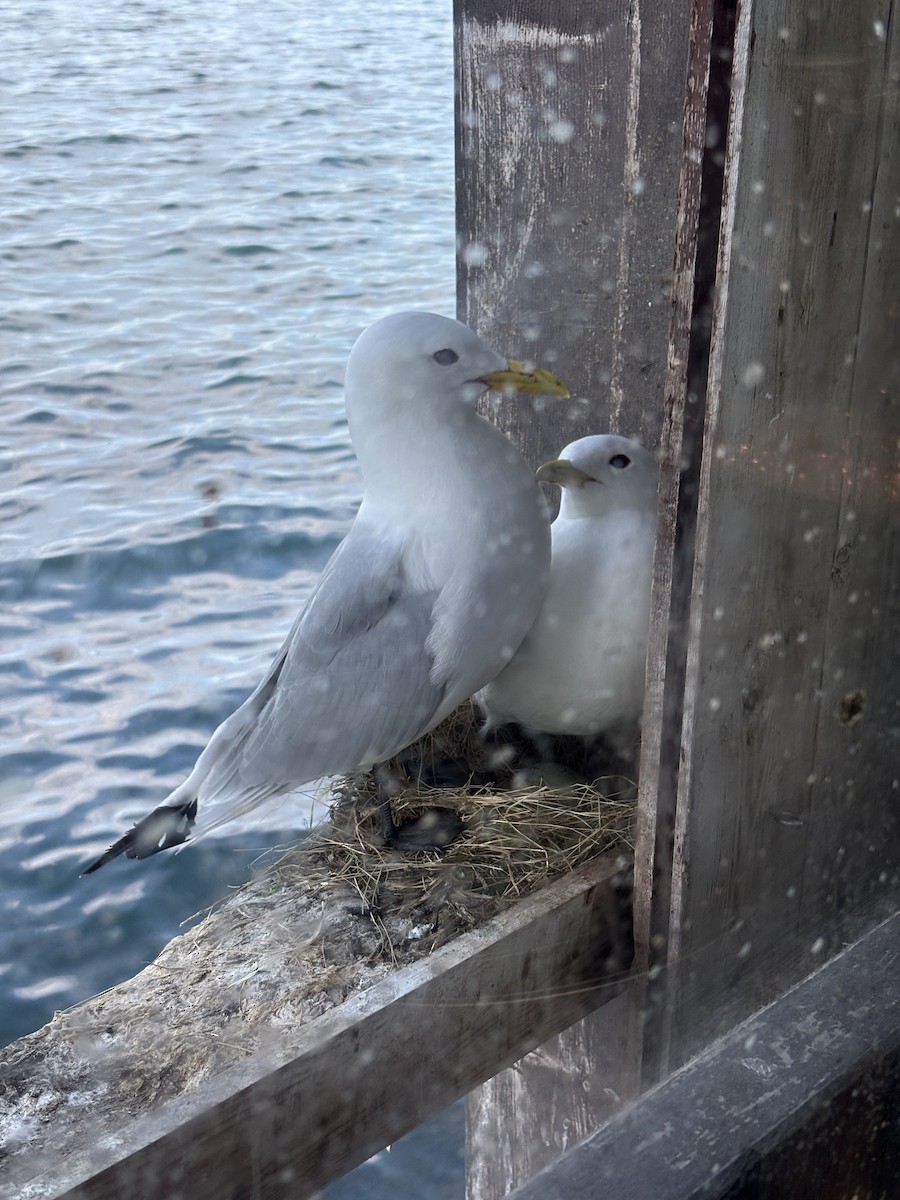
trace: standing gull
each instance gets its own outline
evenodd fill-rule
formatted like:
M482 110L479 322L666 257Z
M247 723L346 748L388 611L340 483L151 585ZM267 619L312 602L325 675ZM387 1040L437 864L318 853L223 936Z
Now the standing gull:
M537 479L563 487L560 511L552 526L551 578L545 600L534 625L509 665L476 697L487 716L487 730L515 721L530 733L593 735L638 721L642 710L658 486L658 465L654 457L637 443L614 434L581 438L564 449L560 458L538 468Z
M406 312L377 321L359 336L348 361L345 393L350 432L365 484L364 498L351 529L326 566L313 593L259 687L214 733L187 780L84 871L90 873L120 854L140 859L177 845L267 801L324 776L366 768L390 758L433 727L505 666L535 619L547 587L550 553L549 526L540 490L516 447L475 412L474 402L489 388L561 395L569 394L553 375L504 359L461 323L429 313Z

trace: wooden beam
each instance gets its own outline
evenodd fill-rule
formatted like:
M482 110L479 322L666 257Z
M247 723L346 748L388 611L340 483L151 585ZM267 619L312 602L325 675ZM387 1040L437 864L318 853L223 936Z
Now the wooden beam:
M302 1198L347 1171L494 1072L618 993L631 952L629 919L616 891L622 861L610 855L590 864L309 1024L305 1050L284 1062L277 1053L259 1054L116 1133L98 1138L93 1148L45 1171L46 1163L19 1163L1 1180L23 1200L119 1200L124 1196L164 1200L187 1194L194 1200Z
M896 612L900 562L890 516L896 457L896 395L900 338L900 228L897 223L900 38L892 0L811 9L799 0L743 1L739 9L716 314L712 339L676 828L670 971L673 1066L800 977L894 905L900 884L900 818L894 797L897 653Z
M577 397L574 403L542 406L538 416L526 404L500 401L491 414L535 465L555 456L573 438L609 430L642 439L655 450L664 419L663 382L667 361L682 141L682 109L690 32L690 6L618 0L568 5L551 0L456 0L458 315L500 348L521 355L533 344L535 357L558 371Z
M677 753L678 737L662 733L671 597L683 473L682 432L685 419L704 150L713 0L677 5L614 0L572 6L548 0L456 0L458 305L460 316L502 347L533 343L535 358L552 363L576 394L575 403L544 405L536 414L520 403L501 402L489 413L535 464L553 456L576 437L608 430L640 437L662 456L661 519L654 574L654 611L644 728L638 913L649 930L659 783ZM469 1098L469 1200L495 1200L609 1115L637 1087L640 1041L613 1066L603 1048L627 1043L620 1014L604 1009ZM653 903L668 918L668 888ZM663 814L661 845L672 831ZM699 404L693 406L697 431L703 423ZM682 627L678 653L685 658Z
M467 1096L466 1127L466 1193L470 1200L500 1199L598 1128L634 1096L635 1073L624 1049L628 1041L631 995L626 991L521 1059L514 1066L497 1074Z
M665 980L663 976L670 932L673 846L681 762L683 703L703 427L709 351L709 311L714 293L723 180L722 151L729 102L733 31L728 0L695 0L691 7L690 51L684 99L683 136L672 309L665 386L665 413L660 450L659 522L656 540L641 747L635 849L635 976L632 993L629 1051L644 1087L658 1078L663 1053Z
M734 1029L571 1152L510 1195L509 1200L596 1200L755 1200L763 1196L807 1200L896 1195L900 1141L900 1063L900 915L893 916L767 1008Z

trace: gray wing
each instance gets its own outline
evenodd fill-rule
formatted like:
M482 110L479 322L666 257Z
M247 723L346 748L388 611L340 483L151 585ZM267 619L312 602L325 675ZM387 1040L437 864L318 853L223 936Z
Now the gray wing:
M388 534L376 535L357 521L329 562L307 606L299 616L268 673L251 697L217 729L189 778L166 802L167 806L194 797L198 798L197 832L219 824L271 797L327 775L353 770L391 756L426 730L441 706L446 688L431 678L433 659L427 648L437 593L414 588L405 574L402 543Z

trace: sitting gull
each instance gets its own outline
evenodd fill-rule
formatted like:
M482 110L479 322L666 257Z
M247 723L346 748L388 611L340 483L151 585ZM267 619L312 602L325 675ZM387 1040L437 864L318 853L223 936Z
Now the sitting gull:
M358 513L259 687L214 733L186 781L84 871L89 874L120 854L140 859L177 845L275 797L323 777L368 768L390 758L431 729L505 666L534 622L549 578L550 536L545 504L533 474L513 444L475 411L474 403L488 388L565 396L568 390L551 374L499 356L462 323L429 313L405 311L376 322L359 336L348 361L345 395L351 437L366 488Z
M533 627L507 667L475 697L487 717L486 732L515 721L530 734L594 736L638 720L642 711L657 503L658 467L655 457L637 443L617 435L595 435L575 441L564 449L559 459L540 466L537 479L563 487L559 514L552 526L551 578L544 602Z

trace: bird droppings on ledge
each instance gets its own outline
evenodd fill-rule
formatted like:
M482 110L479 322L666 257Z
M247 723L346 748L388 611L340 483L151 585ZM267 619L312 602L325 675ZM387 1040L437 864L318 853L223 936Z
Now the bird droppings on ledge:
M379 981L594 856L617 847L630 851L634 790L620 778L596 785L544 786L505 792L484 784L437 788L430 785L443 762L465 760L476 773L484 766L470 708L464 707L393 767L403 784L392 799L394 820L401 825L433 806L456 808L463 821L463 834L444 851L411 855L385 847L380 831L375 787L369 776L335 783L331 817L314 833L208 912L202 922L168 944L152 964L130 980L56 1015L48 1025L0 1051L0 1186L38 1170L117 1130L158 1104L184 1094L251 1053L285 1053L303 1045L305 1025Z

